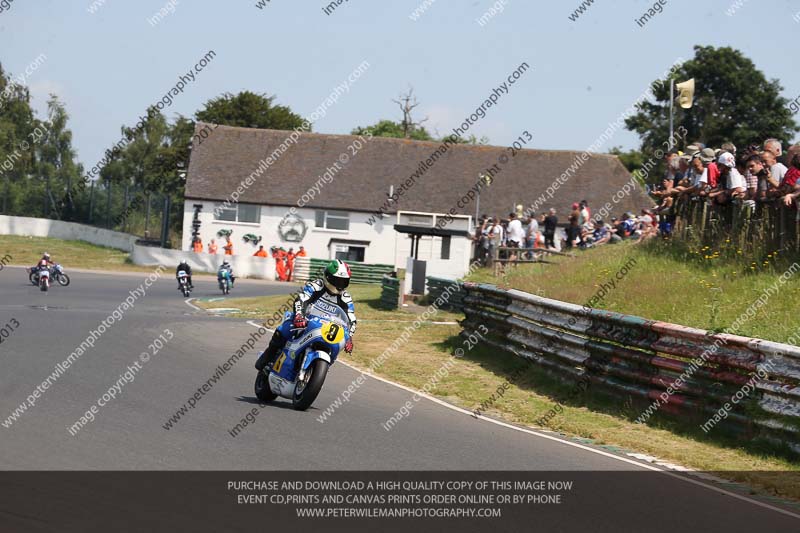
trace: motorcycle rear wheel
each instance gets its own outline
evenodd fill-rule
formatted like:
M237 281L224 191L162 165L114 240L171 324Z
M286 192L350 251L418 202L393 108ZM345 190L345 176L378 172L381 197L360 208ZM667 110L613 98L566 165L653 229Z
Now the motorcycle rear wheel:
M276 399L278 397L271 390L269 384L267 375L263 371L259 371L254 386L254 391L258 399L264 402L270 402Z
M48 290L48 283L43 281L40 284L40 290L43 292L47 292Z
M70 283L70 279L68 275L63 273L62 273L57 276L57 279L58 283L62 286L68 286Z
M306 372L312 375L307 376L305 386L301 388L298 394L298 388L302 383L296 385L293 401L293 407L295 410L304 411L310 407L317 397L323 386L329 366L327 362L321 359L316 359Z

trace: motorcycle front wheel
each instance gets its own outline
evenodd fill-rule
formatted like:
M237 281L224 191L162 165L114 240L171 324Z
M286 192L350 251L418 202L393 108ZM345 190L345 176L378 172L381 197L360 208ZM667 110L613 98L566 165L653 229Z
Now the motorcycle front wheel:
M264 402L270 402L276 399L278 397L271 390L268 381L268 377L263 371L259 371L254 386L254 391L258 399Z
M62 286L68 286L70 283L70 279L68 275L63 273L58 275L57 279L58 283Z
M35 286L37 286L38 285L37 272L33 271L29 274L29 279L31 283Z
M293 400L293 407L295 410L304 411L310 407L317 397L323 386L329 366L327 362L321 359L317 359L311 365L306 373L305 380L296 384Z

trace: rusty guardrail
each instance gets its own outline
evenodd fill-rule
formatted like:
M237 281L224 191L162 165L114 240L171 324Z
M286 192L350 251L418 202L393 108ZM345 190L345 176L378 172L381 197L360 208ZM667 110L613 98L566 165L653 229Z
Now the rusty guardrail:
M483 324L491 331L485 342L490 345L528 359L551 375L563 380L587 379L605 391L623 399L638 398L657 406L657 410L694 421L707 420L750 383L753 389L744 400L735 404L720 423L749 437L762 437L770 441L785 443L800 453L800 347L741 336L707 331L558 301L515 290L504 290L492 285L465 282L463 304L465 332Z

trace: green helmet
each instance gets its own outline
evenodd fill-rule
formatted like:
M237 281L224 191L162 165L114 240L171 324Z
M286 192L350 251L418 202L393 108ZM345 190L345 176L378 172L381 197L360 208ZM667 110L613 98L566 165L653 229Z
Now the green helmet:
M327 266L324 276L324 282L327 289L334 294L338 294L348 287L351 276L351 272L349 266L341 260L336 259Z

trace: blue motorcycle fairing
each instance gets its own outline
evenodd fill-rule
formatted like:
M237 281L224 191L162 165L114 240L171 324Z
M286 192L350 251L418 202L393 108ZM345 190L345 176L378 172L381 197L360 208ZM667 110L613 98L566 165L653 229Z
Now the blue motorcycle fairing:
M282 335L286 336L288 340L281 354L286 357L276 374L280 377L293 382L298 374L294 371L295 363L295 357L305 357L306 352L313 344L320 344L325 346L326 350L313 349L309 351L303 365L303 370L307 370L311 363L317 359L321 358L333 364L349 337L349 328L344 327L344 335L341 342L335 344L325 341L322 335L321 330L325 320L315 316L308 316L308 325L305 330L292 335L292 326L293 312L286 312L284 321L278 329Z

